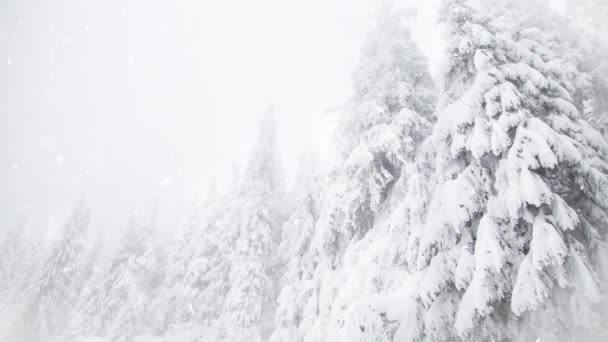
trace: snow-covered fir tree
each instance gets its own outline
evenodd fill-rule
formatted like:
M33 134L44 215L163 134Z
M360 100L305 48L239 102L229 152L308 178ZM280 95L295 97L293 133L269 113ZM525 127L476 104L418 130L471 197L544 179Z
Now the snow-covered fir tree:
M420 148L430 133L436 93L426 66L426 60L411 39L406 22L409 11L386 8L378 17L377 27L370 35L363 49L360 65L354 72L354 97L339 130L344 159L335 178L331 180L315 232L312 249L319 251L313 278L298 295L305 298L303 313L309 318L299 325L299 338L306 341L333 340L387 340L396 327L387 327L387 310L379 293L387 293L392 285L390 270L404 267L396 256L407 242L403 220L424 217L424 202L414 202L424 195L424 185L430 173L426 171L427 148Z
M89 206L81 200L59 232L58 237L50 246L47 251L37 253L41 260L32 260L30 273L25 283L23 288L19 289L21 299L19 305L23 305L25 315L24 319L33 322L36 333L41 339L45 336L57 336L64 333L71 312L81 285L80 280L80 261L83 256L84 237L89 223Z
M24 251L26 242L24 234L27 227L26 223L23 219L17 227L6 233L0 245L0 297L1 295L0 303L8 298L12 286L16 281L22 263L22 259L26 256Z
M567 0L567 14L572 17L578 33L576 36L578 44L572 44L579 49L575 51L580 70L585 72L590 76L592 87L589 92L590 96L586 101L584 114L586 118L603 132L604 136L608 139L608 62L608 23L604 19L608 14L608 6L605 1L597 0Z
M33 324L34 314L30 304L31 292L25 291L31 284L35 273L39 270L46 241L43 235L40 225L27 226L27 230L21 231L14 231L7 236L7 243L12 239L16 244L14 245L6 244L4 251L6 256L14 254L15 260L10 260L13 258L6 257L6 267L10 272L10 265L18 266L11 277L10 282L8 281L0 299L0 338L7 339L21 337L25 342L34 338L36 334ZM21 244L21 248L13 248Z
M576 66L580 73L570 73L574 78L576 93L571 95L577 100L584 103L578 107L584 108L581 113L587 121L606 134L608 119L608 72L606 60L608 56L608 40L604 33L605 28L596 19L602 17L601 13L608 8L599 1L579 1L575 4L569 4L568 16L558 12L550 7L549 1L543 0L499 0L497 1L486 1L481 10L488 14L497 29L503 30L513 38L527 45L541 56L557 55L564 61Z
M575 98L577 73L576 67L547 51L536 50L529 37L518 40L492 26L490 19L478 13L463 0L445 0L441 8L441 20L445 24L448 49L441 85L441 97L437 113L438 121L434 136L437 153L436 165L439 181L431 202L417 257L418 267L424 270L418 293L422 307L417 325L409 328L408 340L444 341L449 340L533 340L537 338L551 340L571 338L579 329L593 331L598 325L597 307L600 297L597 281L588 261L597 245L603 245L608 194L606 161L608 146L602 136L582 118Z
M95 269L101 261L104 244L104 232L100 231L95 235L93 239L90 243L85 249L84 256L80 262L80 277L82 283L86 283L93 274Z
M81 287L78 292L77 298L73 308L67 330L65 334L66 339L73 341L81 341L93 336L102 336L107 317L106 307L105 303L106 297L106 280L109 263L102 253L103 249L103 232L99 232L96 236L90 247L86 250L86 254L81 263L80 272L80 279Z
M46 253L47 244L45 227L39 224L31 226L23 235L23 249L20 257L19 268L15 274L15 278L9 286L0 306L0 336L8 340L13 339L20 338L24 341L34 340L37 336L37 330L34 325L36 317L37 309L34 303L37 293L35 290L34 282L41 269Z
M196 205L192 213L187 219L184 230L179 236L170 243L167 255L170 268L166 271L163 287L158 298L155 299L154 305L159 309L155 318L158 330L165 332L173 324L177 324L186 320L189 315L188 302L184 301L182 297L182 284L186 275L187 270L194 253L192 249L192 245L195 239L196 230L200 228L201 220L201 212L203 209Z
M130 342L136 334L145 332L151 320L148 304L153 295L154 282L157 276L157 263L155 251L155 240L157 233L153 218L133 218L128 228L115 257L111 261L107 277L105 308L107 315L105 321L107 325L106 338L111 341L122 342Z
M351 239L363 236L373 223L373 219L400 173L404 155L411 153L414 138L410 138L406 135L410 126L424 124L416 121L418 115L427 116L432 113L435 94L431 78L426 71L426 60L417 49L404 22L403 15L385 10L379 16L379 24L364 46L360 64L354 73L354 97L346 111L338 130L338 143L343 159L340 171L330 190L320 218L318 240L319 247L331 258L337 258Z
M323 189L323 179L319 172L317 158L314 152L310 151L301 158L300 169L296 178L294 188L291 192L290 198L295 199L295 204L289 216L282 226L281 240L276 253L277 260L275 264L279 269L280 276L277 280L277 286L280 290L277 300L277 305L275 317L275 328L269 341L277 342L298 341L298 329L304 315L305 296L300 295L304 287L309 286L312 280L315 263L309 252L315 225L318 219L322 203Z
M106 328L108 317L107 306L106 302L107 298L107 288L108 264L106 260L97 258L90 266L89 277L84 281L74 308L66 335L66 339L73 341L85 341L87 338L103 336Z
M206 200L199 204L194 206L193 212L187 221L185 229L181 236L175 241L169 253L171 266L165 277L163 289L155 304L160 314L160 331L172 330L170 334L193 334L200 339L208 339L217 334L217 321L227 286L227 261L223 258L225 250L221 249L219 244L220 230L219 222L222 216L223 200L213 189Z
M220 317L220 322L227 339L233 341L261 341L265 329L261 327L263 321L270 320L270 308L274 295L271 277L275 271L270 267L271 255L275 248L275 240L279 233L280 218L279 201L281 190L281 181L278 177L280 169L278 164L276 152L276 131L271 108L262 123L257 141L254 145L250 160L246 168L237 193L221 222L222 227L221 246L229 263L227 271L229 287L226 293Z

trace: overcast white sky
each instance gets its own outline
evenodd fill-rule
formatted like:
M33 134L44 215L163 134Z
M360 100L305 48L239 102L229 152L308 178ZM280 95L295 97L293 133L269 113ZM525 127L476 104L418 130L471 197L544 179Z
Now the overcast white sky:
M256 134L257 124L267 104L272 103L276 106L282 154L288 174L293 172L301 151L310 145L319 145L326 150L333 120L323 112L346 102L351 92L350 74L357 62L361 45L374 23L374 15L380 5L380 0L227 0L217 1L105 0L0 0L0 225L6 226L22 214L37 220L62 218L82 193L93 203L98 224L112 226L131 212L157 206L161 213L176 215L216 177L223 183L229 178L233 162L244 163ZM440 0L422 0L423 6L413 33L434 67L439 60L442 46L435 26L435 9Z
M162 213L181 209L216 176L222 181L231 170L233 161L243 164L247 157L250 143L254 140L258 121L268 103L275 104L280 127L281 151L285 155L287 172L294 168L301 149L329 133L319 130L324 110L347 101L350 90L350 73L357 60L361 43L372 24L378 1L321 0L293 1L274 0L172 1L13 0L0 3L0 221L7 222L20 215L44 218L50 214L65 216L65 210L75 202L82 192L94 204L97 217L122 216L127 212L157 205Z

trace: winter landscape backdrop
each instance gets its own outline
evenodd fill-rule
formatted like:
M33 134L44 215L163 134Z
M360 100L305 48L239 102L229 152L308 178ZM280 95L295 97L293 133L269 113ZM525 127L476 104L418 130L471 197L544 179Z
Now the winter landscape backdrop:
M3 1L0 5L0 238L0 342L127 341L266 341L433 342L448 341L608 341L608 21L608 2L601 0L533 0L257 1L57 1Z

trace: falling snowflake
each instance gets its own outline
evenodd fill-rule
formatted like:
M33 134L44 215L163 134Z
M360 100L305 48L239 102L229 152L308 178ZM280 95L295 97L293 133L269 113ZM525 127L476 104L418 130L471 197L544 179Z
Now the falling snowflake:
M56 157L56 162L59 164L63 163L64 159L64 157L60 155Z
M166 187L171 187L172 185L172 181L169 177L165 177L160 183L161 186Z
M51 150L53 147L53 143L51 139L49 138L44 138L40 140L40 143L44 149L49 150Z

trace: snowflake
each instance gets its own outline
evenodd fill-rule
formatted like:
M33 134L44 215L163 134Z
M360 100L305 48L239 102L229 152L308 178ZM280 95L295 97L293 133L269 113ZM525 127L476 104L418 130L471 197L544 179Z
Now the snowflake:
M172 185L172 181L169 177L165 177L160 183L161 186L166 187L171 187Z

